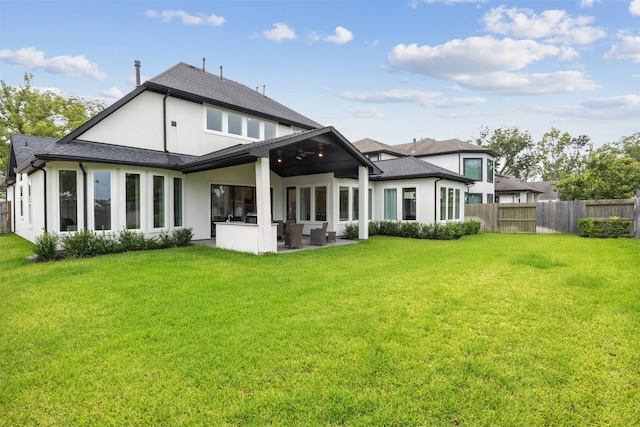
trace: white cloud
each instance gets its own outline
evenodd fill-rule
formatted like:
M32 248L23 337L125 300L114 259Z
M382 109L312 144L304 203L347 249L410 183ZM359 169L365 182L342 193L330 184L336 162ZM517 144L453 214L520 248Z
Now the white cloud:
M108 99L115 100L119 99L123 97L123 94L121 90L116 87L112 87L103 91L102 90L101 95Z
M496 39L491 36L483 37L472 37L462 40L453 40L441 45L433 46L412 44L408 45L400 44L394 47L388 55L388 60L393 69L400 71L406 71L438 78L455 79L457 75L465 75L472 71L479 74L501 71L521 69L536 61L555 56L565 59L578 55L573 49L563 49L556 46L541 44L531 40Z
M575 71L561 71L550 73L518 73L498 72L481 75L471 75L460 76L457 80L458 84L463 87L484 92L507 95L540 95L558 93L564 93L589 90L594 90L600 86L588 78L583 72Z
M188 26L195 25L203 25L220 26L225 22L225 18L214 15L216 14L207 15L200 13L192 16L183 10L165 10L161 12L158 12L154 10L148 10L146 13L147 17L158 19L162 22L171 22L175 18L181 20L183 24Z
M359 118L381 118L385 115L374 107L364 107L362 108L358 108L346 109L347 113Z
M349 42L353 39L353 35L351 31L341 26L337 26L335 30L335 34L330 36L324 37L323 40L329 42L335 43L340 45L345 44Z
M416 103L425 107L440 108L468 107L477 105L485 102L484 98L477 97L469 98L443 98L441 93L428 91L395 89L387 91L353 93L355 92L343 92L339 94L340 98L350 101L356 101L368 103Z
M632 95L613 96L602 98L597 98L584 102L582 105L587 108L591 108L616 109L620 110L633 109L636 113L640 107L640 95Z
M103 80L107 79L107 75L99 70L97 64L89 61L84 55L73 56L64 55L51 58L45 58L45 53L32 47L28 47L14 51L7 49L0 50L0 57L7 62L30 69L41 69L54 74L59 74L67 76L83 76L99 80Z
M640 36L626 36L621 36L622 40L620 44L612 46L612 48L604 55L603 59L607 61L624 61L629 60L636 63L640 63Z
M508 8L503 6L492 9L486 13L483 18L486 30L494 33L522 38L544 39L550 41L572 44L587 44L606 36L605 30L588 25L594 21L593 17L582 16L572 17L564 10L546 10L539 14L530 9L522 8Z
M636 16L640 16L640 0L631 0L630 4L629 5L629 11L632 15Z
M262 32L262 35L265 39L273 41L291 40L296 39L297 36L294 30L285 23L275 23L273 30L266 30Z
M594 3L598 3L602 0L581 0L580 3L580 7L583 8L588 8L592 7Z

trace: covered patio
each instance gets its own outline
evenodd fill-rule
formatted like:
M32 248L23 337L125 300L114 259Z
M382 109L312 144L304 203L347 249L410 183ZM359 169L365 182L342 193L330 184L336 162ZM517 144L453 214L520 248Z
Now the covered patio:
M358 240L347 239L338 237L333 242L329 242L323 246L311 244L309 235L302 235L302 247L298 247L290 248L284 245L284 242L277 242L277 254L283 254L304 251L342 246L359 243ZM213 247L218 247L217 245L216 238L210 238L212 239L196 240L192 241L193 244L201 244Z
M271 252L281 252L277 237L277 228L272 219L272 191L284 191L283 187L275 189L271 181L272 173L284 179L314 175L327 174L334 179L348 179L357 180L358 188L359 206L368 206L369 176L379 174L380 170L337 131L332 126L295 133L274 139L245 144L240 144L202 156L181 166L180 170L186 174L250 164L254 164L256 198L252 221L233 222L227 221L215 223L216 230L215 247L259 254ZM336 202L336 197L327 197L326 217L321 221L329 223L329 230L335 230L337 220L333 206ZM358 222L360 232L359 239L364 240L368 238L368 217L362 214ZM308 221L308 227L314 221ZM282 220L290 218L277 218Z

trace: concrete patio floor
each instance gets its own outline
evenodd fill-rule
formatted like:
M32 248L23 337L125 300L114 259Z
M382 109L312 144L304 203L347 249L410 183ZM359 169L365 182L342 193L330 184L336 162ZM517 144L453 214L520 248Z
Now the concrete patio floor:
M284 242L278 240L277 249L277 254L284 253L296 252L304 250L318 249L339 246L358 243L360 241L356 240L345 239L337 237L335 242L329 242L323 246L310 244L310 235L302 235L302 248L296 248L292 249L284 246ZM192 241L193 244L202 244L207 245L212 247L216 247L216 243L215 238L210 238L212 239L195 240Z

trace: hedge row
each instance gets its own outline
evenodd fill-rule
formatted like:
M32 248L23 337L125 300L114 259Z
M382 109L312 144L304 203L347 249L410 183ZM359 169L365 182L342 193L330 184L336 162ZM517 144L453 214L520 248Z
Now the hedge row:
M625 220L621 220L617 217L610 217L609 219L587 218L580 218L578 221L578 228L582 236L589 237L618 238L630 234L631 221Z
M436 240L449 240L458 239L465 235L477 234L480 230L481 225L480 221L472 220L462 222L450 222L443 224L438 223L424 224L413 222L387 221L373 221L369 222L369 236L379 235ZM359 235L359 228L357 224L347 224L344 233L345 237L351 239L357 239Z
M176 229L170 234L163 232L157 237L146 238L143 234L126 229L117 234L109 235L104 233L98 234L91 230L84 230L58 236L57 234L45 232L36 239L34 252L39 260L45 260L60 259L68 257L83 257L119 253L123 252L187 246L191 241L193 234L191 228Z

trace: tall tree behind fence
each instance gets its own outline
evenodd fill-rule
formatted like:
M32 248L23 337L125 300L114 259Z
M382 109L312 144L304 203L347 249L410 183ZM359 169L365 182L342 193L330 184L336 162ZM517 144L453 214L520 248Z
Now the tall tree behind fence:
M632 221L631 231L636 237L640 237L640 199L622 199L614 200L551 202L501 204L471 204L465 205L465 220L475 219L481 221L481 230L489 232L516 233L536 233L540 234L557 233L579 234L578 223L579 218L597 218L606 219L615 216L622 220Z
M11 231L11 201L0 201L0 233L7 233Z

